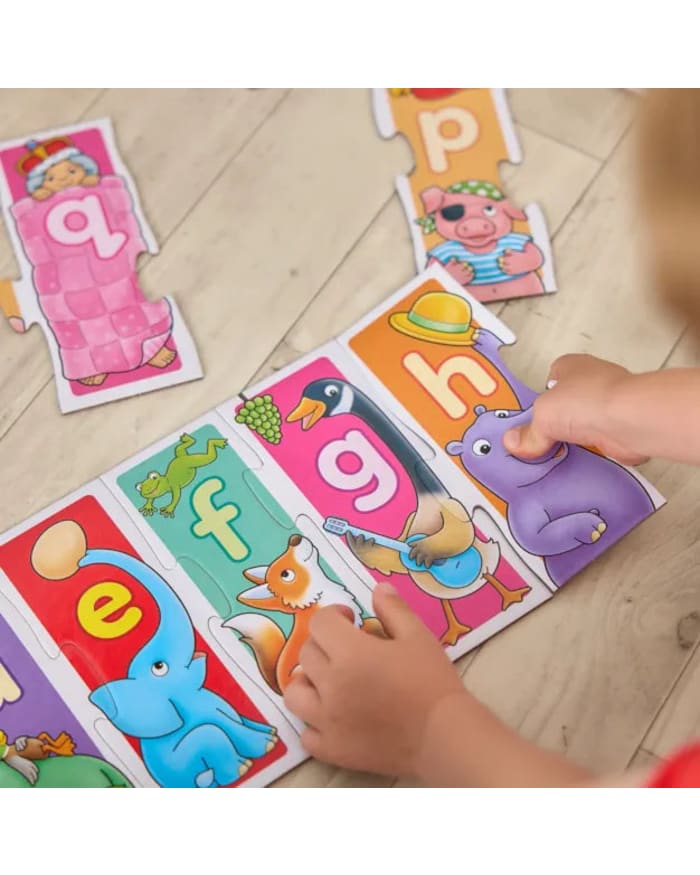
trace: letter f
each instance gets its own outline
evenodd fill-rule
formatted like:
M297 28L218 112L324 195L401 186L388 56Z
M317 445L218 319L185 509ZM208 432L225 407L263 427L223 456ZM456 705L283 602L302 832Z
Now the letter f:
M234 503L225 503L218 507L213 504L213 497L224 489L224 482L217 477L211 477L201 483L193 493L191 501L192 507L198 519L192 526L192 534L198 538L213 537L228 556L235 561L241 561L247 558L250 554L249 548L239 536L231 524L240 514L239 508Z

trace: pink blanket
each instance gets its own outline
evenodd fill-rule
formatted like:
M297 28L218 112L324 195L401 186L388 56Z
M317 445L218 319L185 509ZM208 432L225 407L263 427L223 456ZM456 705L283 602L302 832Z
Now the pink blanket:
M105 176L96 186L67 188L44 201L24 198L11 207L26 255L33 266L33 281L40 307L57 341L65 379L78 380L95 375L129 371L143 366L164 346L172 331L172 314L167 300L148 302L139 287L136 266L138 255L147 249L134 215L131 198L123 180L114 176Z

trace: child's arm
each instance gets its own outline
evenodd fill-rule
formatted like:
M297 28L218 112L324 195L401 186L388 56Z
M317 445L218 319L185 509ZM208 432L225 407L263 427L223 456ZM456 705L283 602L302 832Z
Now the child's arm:
M332 607L320 610L311 621L311 633L300 654L302 673L286 688L285 703L307 725L301 741L312 755L340 766L396 776L414 777L432 786L579 786L593 780L591 775L559 755L548 753L521 739L466 691L459 676L435 638L390 586L380 585L374 591L374 609L388 637L380 639L356 628L342 609Z
M700 395L700 369L674 369L635 375L617 365L585 355L570 355L555 361L549 375L557 384L534 402L532 423L507 433L504 442L508 451L525 458L535 458L545 453L559 440L596 447L615 459L628 464L637 464L652 455L689 463L700 463L700 406L696 402Z
M452 787L565 787L589 785L593 783L593 775L561 756L544 750L524 740L499 720L464 689L461 694L445 701L437 707L429 722L416 772L421 781L429 786Z

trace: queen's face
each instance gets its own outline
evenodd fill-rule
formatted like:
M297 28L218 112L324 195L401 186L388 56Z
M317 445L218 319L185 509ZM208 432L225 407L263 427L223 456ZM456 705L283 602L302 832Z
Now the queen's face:
M53 192L57 192L72 186L76 186L81 184L87 175L83 167L69 160L64 160L54 165L47 170L43 182L43 187Z

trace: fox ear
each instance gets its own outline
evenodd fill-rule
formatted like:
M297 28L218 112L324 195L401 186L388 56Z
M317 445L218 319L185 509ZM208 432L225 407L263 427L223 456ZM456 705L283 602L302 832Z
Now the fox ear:
M295 549L295 555L298 561L304 562L308 561L312 558L315 548L312 542L308 538L301 536L292 536L289 541L289 545ZM296 537L295 544L291 541Z
M261 584L265 582L269 566L257 566L243 571L243 574L246 579L255 584Z

